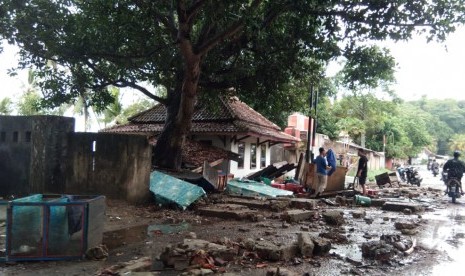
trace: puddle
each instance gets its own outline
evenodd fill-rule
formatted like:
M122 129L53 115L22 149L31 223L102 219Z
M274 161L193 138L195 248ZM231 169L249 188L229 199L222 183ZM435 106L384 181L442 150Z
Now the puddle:
M162 234L170 234L182 232L186 231L190 228L190 224L186 222L182 222L184 223L174 224L157 224L149 225L147 229L147 232L149 236L154 236Z
M430 249L438 250L439 252L444 253L445 257L441 259L439 264L433 267L432 272L433 275L445 275L463 270L463 256L465 256L465 236L463 227L465 216L465 211L457 208L458 206L452 206L448 209L438 210L432 214L428 214L425 216L430 222L431 230L425 231L422 235L420 242L423 247Z
M127 244L135 243L143 241L148 238L153 237L169 234L177 233L186 231L190 228L190 224L186 222L176 224L163 224L141 225L122 229L113 231L105 232L103 236L103 242L107 247L110 250L123 246Z

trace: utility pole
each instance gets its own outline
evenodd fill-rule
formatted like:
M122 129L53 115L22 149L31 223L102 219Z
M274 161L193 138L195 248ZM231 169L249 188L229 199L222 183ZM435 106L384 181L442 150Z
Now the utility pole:
M313 81L310 85L309 105L308 125L307 136L307 142L305 158L306 158L306 163L310 163L313 159L311 158L312 156L311 148L312 140L312 116L313 98L314 94L313 85Z
M313 81L310 86L309 107L308 133L307 138L306 158L306 162L309 163L313 162L313 148L315 145L316 136L317 118L317 111L318 95L318 91L314 91ZM312 117L312 108L314 111L314 117Z

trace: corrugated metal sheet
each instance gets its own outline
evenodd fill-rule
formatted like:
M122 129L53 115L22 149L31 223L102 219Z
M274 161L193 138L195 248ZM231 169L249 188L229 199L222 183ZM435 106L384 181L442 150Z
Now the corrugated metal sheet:
M153 171L150 176L150 191L154 193L156 201L161 204L175 204L181 208L185 209L200 198L206 194L204 190L198 186L189 183L165 174L157 171Z
M228 182L226 191L231 194L246 196L274 197L281 196L292 196L294 192L274 188L263 183L250 180L244 180L234 179L229 181Z

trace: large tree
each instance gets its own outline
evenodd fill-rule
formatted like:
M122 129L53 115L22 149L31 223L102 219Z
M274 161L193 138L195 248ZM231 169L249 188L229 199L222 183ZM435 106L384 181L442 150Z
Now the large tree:
M430 37L442 39L463 19L464 1L430 0L411 1L403 0L387 1L369 0L347 1L309 0L244 1L230 0L213 1L199 0L118 0L94 0L90 1L72 0L3 0L0 9L0 36L21 47L20 67L34 66L40 74L42 90L46 99L51 103L71 102L85 91L91 91L88 98L92 106L103 108L112 99L105 87L109 85L134 88L167 107L166 124L155 149L156 164L164 167L179 168L182 144L190 129L192 116L197 99L204 100L203 96L231 87L246 99L251 93L271 106L276 99L285 99L280 91L292 79L298 79L304 75L319 72L323 64L334 57L345 55L349 58L359 51L358 44L374 39L409 39L415 30L426 31ZM166 97L159 97L140 84L142 82L165 86L168 92ZM45 65L51 59L58 65L52 68Z

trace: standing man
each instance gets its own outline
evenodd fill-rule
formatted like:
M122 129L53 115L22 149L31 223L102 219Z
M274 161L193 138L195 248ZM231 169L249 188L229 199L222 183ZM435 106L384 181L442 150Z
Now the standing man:
M367 158L364 150L360 148L359 150L358 148L358 156L360 157L358 163L357 175L356 175L359 179L359 183L362 187L363 191L363 195L365 195L367 194L366 189L366 185L365 187L367 177L367 173L368 169L367 166L368 160Z
M328 165L326 158L326 152L324 148L320 146L319 150L319 154L315 159L315 163L317 167L317 175L316 196L314 197L319 197L320 195L325 189L327 185L327 180L328 172L331 168L332 167Z

